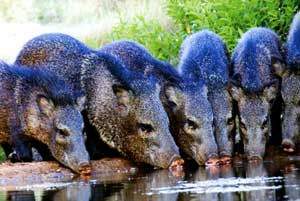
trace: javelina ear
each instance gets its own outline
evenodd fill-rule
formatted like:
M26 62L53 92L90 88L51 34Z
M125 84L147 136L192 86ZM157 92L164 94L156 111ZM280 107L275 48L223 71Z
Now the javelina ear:
M228 90L231 96L235 101L239 101L242 96L243 96L243 92L242 89L233 82L229 82L228 86Z
M54 110L54 104L52 100L47 98L44 96L39 96L37 100L39 107L41 112L49 117L51 116Z
M275 72L278 76L282 77L285 71L285 65L283 61L277 57L273 56L272 55L271 60L272 66Z
M279 82L275 81L273 83L265 87L264 91L263 92L263 96L266 97L267 101L270 102L274 100L276 98L279 86L278 88L278 83Z
M203 85L201 90L202 90L203 95L207 97L208 95L208 89L206 85L205 84Z
M166 86L165 85L164 90L165 96L167 100L169 106L173 111L174 112L175 112L180 104L180 99L179 92L180 94L180 89L177 88L177 87L170 85Z
M86 97L87 96L84 95L77 97L76 102L76 110L77 108L80 112L84 110L85 107Z
M122 114L125 115L127 115L130 109L130 93L129 89L126 88L120 85L112 85L113 91L117 99L118 104L116 110Z

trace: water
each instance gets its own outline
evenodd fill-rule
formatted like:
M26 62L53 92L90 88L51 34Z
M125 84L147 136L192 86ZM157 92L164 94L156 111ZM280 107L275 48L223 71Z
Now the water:
M50 183L18 186L12 191L5 191L4 187L0 192L0 200L20 200L24 201L31 200L54 200L61 201L70 200L77 201L100 200L163 200L167 201L180 200L275 200L300 200L300 161L296 158L290 158L288 157L283 160L268 160L261 163L256 163L252 164L244 162L239 162L232 165L216 168L193 167L184 171L179 174L174 174L166 170L141 170L129 173L121 173L99 177L95 176L86 180L79 179L74 179L70 181L58 183Z

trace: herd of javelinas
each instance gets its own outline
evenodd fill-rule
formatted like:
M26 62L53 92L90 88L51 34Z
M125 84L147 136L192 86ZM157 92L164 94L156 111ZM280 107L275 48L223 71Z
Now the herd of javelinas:
M102 146L107 146L118 153L138 163L143 163L162 168L171 168L183 165L184 161L181 156L191 158L201 165L211 166L231 163L235 152L241 152L247 160L258 161L264 157L266 148L272 138L279 140L285 152L295 152L300 139L300 17L298 12L292 22L286 43L283 45L275 32L267 28L252 28L241 36L230 60L226 45L218 35L208 30L198 31L183 41L179 55L179 64L177 70L169 63L157 60L143 46L136 42L123 40L112 42L96 50L89 48L83 43L72 37L64 34L54 33L40 35L27 42L19 53L13 66L0 62L0 112L0 141L7 155L14 161L33 161L32 147L36 148L44 160L53 157L64 165L81 174L90 174L91 168L89 160L97 158L97 152L105 151ZM238 142L241 146L237 149Z

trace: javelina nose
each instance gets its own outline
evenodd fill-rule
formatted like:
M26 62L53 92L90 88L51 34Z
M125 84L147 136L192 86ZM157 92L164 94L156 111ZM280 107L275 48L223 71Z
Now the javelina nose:
M169 169L173 169L180 168L183 166L184 162L184 161L180 156L176 155L172 157L169 167Z
M232 157L227 155L225 155L221 157L220 160L224 165L232 163Z
M209 158L205 163L206 166L217 166L222 165L222 161L220 161L217 155L218 154L212 154L207 158Z
M249 162L253 163L257 163L261 161L262 161L262 157L255 155L256 156L252 156L248 157Z
M282 143L283 149L285 152L289 152L290 153L295 151L295 144L289 139L283 139Z
M81 162L79 165L79 170L78 170L81 175L90 175L92 170L90 163L86 162Z

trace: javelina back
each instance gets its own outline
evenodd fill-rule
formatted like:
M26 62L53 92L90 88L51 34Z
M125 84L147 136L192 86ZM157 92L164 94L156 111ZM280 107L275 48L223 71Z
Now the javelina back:
M181 74L191 77L197 77L197 79L203 79L207 85L208 91L208 99L212 107L213 113L215 136L219 151L219 155L224 163L230 163L233 152L233 146L234 116L233 112L232 99L228 91L229 73L229 63L226 46L220 37L216 34L208 30L204 30L196 33L187 38L183 43L181 49L182 53L181 56Z
M264 28L252 28L244 34L238 43L233 53L232 62L233 79L234 81L230 88L231 96L238 102L239 122L239 126L241 137L244 147L244 151L247 157L254 160L261 159L264 155L267 140L270 134L271 125L270 118L270 112L274 101L277 96L278 90L278 80L274 72L273 65L276 65L276 61L282 57L280 52L281 44L279 37L271 30Z
M286 58L287 66L279 62L274 66L277 74L282 78L281 89L281 93L284 104L283 120L282 125L282 143L284 151L290 152L294 152L296 144L298 144L300 139L299 133L300 125L300 87L300 17L298 12L294 18L292 23L290 27L289 33L286 44Z
M75 96L65 82L49 72L32 69L23 68L16 66L10 66L0 61L0 109L1 113L0 118L0 140L1 144L6 143L14 145L18 154L21 158L29 148L24 146L32 140L39 141L47 145L54 157L60 162L73 170L84 174L90 172L89 157L84 144L83 127L83 120L80 111L81 106L76 101Z
M168 129L169 120L165 112L159 99L160 88L154 78L147 78L141 74L129 70L114 56L97 51L91 50L82 43L70 36L62 34L46 34L34 38L25 45L17 58L16 63L33 67L43 64L48 69L63 76L76 90L83 90L87 95L86 108L87 117L91 125L95 126L100 135L101 139L111 147L115 149L137 162L144 162L159 167L165 168L171 165L183 163L180 158L178 149Z
M207 101L207 97L205 93L201 94L200 92L204 85L198 84L193 85L186 81L182 80L176 69L169 63L160 61L153 57L149 51L144 47L136 42L132 41L126 41L122 40L113 42L102 47L100 50L114 55L121 59L129 68L141 72L145 75L153 75L159 80L161 88L160 98L170 119L170 128L177 145L189 156L193 158L199 165L207 164L208 165L214 165L218 163L217 154L217 150L212 134L211 122L206 118L210 111L210 106Z

